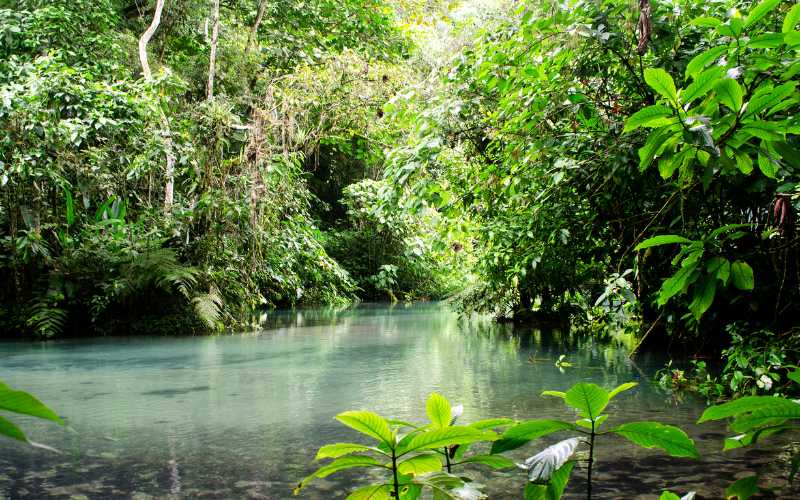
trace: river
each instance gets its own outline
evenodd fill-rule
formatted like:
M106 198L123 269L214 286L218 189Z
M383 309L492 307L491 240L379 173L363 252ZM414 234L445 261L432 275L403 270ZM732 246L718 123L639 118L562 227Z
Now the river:
M424 401L432 390L465 407L463 422L491 417L532 418L568 418L572 415L558 399L540 397L543 389L565 390L577 381L590 381L609 388L631 380L641 385L617 398L609 407L609 423L645 419L680 425L695 439L702 456L700 461L668 458L656 451L639 449L612 436L599 440L595 498L656 498L665 487L683 493L694 489L707 498L720 497L726 485L749 471L772 466L775 451L765 448L721 454L724 425L694 425L705 404L690 397L680 402L651 383L653 373L666 361L656 354L641 353L634 364L627 357L629 343L619 339L599 341L566 332L500 325L481 319L465 321L440 304L419 304L411 306L364 305L342 311L318 309L269 313L266 327L247 333L221 336L129 337L0 344L0 378L13 387L31 392L64 417L67 427L13 416L32 439L60 450L60 455L4 439L0 462L0 495L9 498L242 498L288 499L293 486L314 468L313 457L321 444L358 439L354 433L334 420L336 413L352 409L368 409L389 417L424 422ZM465 471L483 484L491 499L520 499L525 478L521 470L491 472L478 468ZM320 479L302 492L301 499L345 498L347 488L364 479L352 473ZM583 470L577 467L565 498L583 498ZM510 454L517 460L535 453L553 439L531 444ZM554 362L563 353L573 367L559 369Z

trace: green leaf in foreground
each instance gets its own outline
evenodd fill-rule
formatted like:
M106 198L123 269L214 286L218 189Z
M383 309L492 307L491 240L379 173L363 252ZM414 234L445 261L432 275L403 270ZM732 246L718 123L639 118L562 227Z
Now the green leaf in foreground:
M678 103L676 86L672 78L664 69L658 68L647 68L644 72L644 77L647 84L659 94L667 99L672 103Z
M378 440L392 448L394 447L394 436L387 421L382 417L374 413L366 411L347 411L336 416L337 420L353 429Z
M430 420L435 427L442 428L450 425L451 417L451 405L445 397L435 392L430 395L426 405L426 412Z
M347 456L335 460L321 467L311 474L302 480L294 490L295 495L315 478L323 478L336 472L352 468L361 467L385 467L383 464L374 458L366 456Z
M579 383L570 388L566 393L565 400L567 404L579 410L581 415L592 420L596 419L605 408L609 401L609 393L594 383Z
M636 251L652 247L676 243L681 244L691 243L693 241L678 235L671 235L660 235L649 238L639 244L635 247Z
M574 425L567 422L552 420L533 420L520 423L508 429L500 438L492 444L491 453L494 454L500 453L518 448L526 444L531 441L550 434L561 431L574 429Z
M645 422L634 422L621 425L609 431L621 436L645 448L660 448L672 456L679 457L700 458L692 439L687 436L685 432L676 427L655 422L643 421Z
M420 433L416 435L406 444L398 448L397 453L401 455L414 451L434 449L457 444L463 445L480 441L493 441L499 438L496 433L489 431L483 431L478 429L467 427L458 427L454 426Z
M786 409L792 409L800 406L796 403L790 400L783 398L767 396L747 396L718 405L713 406L705 410L698 421L700 423L734 417L744 414L767 409L778 411Z
M63 423L59 416L49 408L27 392L14 390L4 383L0 382L0 410L3 410L15 413L28 415L53 421L63 425Z
M524 494L524 500L559 500L563 494L574 466L574 462L567 462L552 475L548 484L543 484L527 483Z

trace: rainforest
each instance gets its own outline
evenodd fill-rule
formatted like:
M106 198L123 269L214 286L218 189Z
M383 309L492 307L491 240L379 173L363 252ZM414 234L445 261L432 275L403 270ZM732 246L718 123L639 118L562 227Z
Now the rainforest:
M0 0L0 447L0 496L11 498L346 498L350 499L797 498L800 451L800 269L800 3L789 0Z

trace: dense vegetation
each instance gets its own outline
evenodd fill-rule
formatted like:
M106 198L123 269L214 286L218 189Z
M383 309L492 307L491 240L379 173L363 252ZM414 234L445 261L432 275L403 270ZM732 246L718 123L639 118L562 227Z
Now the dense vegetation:
M785 382L783 367L797 362L800 274L795 217L798 189L798 6L789 1L641 3L635 10L625 1L505 4L501 1L468 14L468 5L427 2L232 2L16 1L1 3L0 116L2 326L11 336L168 331L179 321L182 331L211 331L240 326L259 307L454 296L456 307L516 320L571 318L574 325L642 327L643 342L662 342L691 353L727 350L729 364L721 392L752 392Z

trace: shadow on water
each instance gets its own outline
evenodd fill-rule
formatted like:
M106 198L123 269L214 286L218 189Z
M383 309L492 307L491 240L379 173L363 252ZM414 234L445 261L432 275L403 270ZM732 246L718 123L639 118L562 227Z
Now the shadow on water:
M614 421L657 420L682 426L699 442L701 461L671 459L611 438L598 444L597 498L655 498L663 488L699 491L705 498L718 498L733 479L754 470L774 468L774 447L721 454L724 426L694 424L705 406L701 400L674 401L649 381L665 360L656 353L642 353L635 364L627 358L632 339L621 337L599 341L570 331L537 329L496 323L481 318L461 319L438 304L396 305L364 304L348 310L314 309L268 312L264 329L239 335L211 337L148 337L78 340L40 344L0 344L0 378L34 393L64 416L70 429L56 428L27 418L20 421L34 439L62 450L60 456L9 442L0 456L0 498L157 498L178 497L287 499L294 484L314 468L313 456L321 444L358 438L332 419L337 413L350 409L366 409L405 420L424 420L424 400L434 390L465 406L465 421L491 417L532 418L567 418L562 401L539 397L543 389L563 390L579 381L592 381L608 388L633 379L641 385L609 406ZM493 499L519 499L525 479L518 471L494 472L470 469ZM344 498L348 487L372 478L373 471L321 479L306 490L304 499ZM557 437L512 452L512 459L524 459ZM576 472L568 498L581 498L583 471ZM560 369L554 363L563 354L573 367Z

